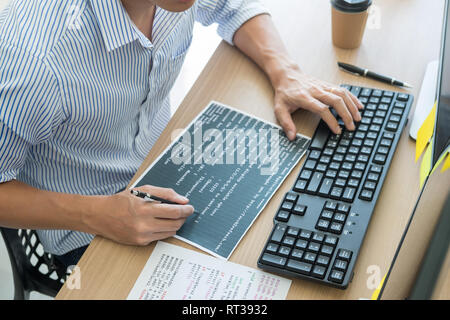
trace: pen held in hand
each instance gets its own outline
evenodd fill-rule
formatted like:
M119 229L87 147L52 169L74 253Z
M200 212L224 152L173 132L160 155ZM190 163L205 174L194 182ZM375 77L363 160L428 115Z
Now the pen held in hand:
M378 74L367 69L365 69L349 64L341 62L338 62L338 66L345 71L351 73L355 75L366 77L379 81L393 85L403 87L407 87L412 88L412 86L406 82L402 82L394 78Z
M143 192L136 190L131 189L130 192L132 194L147 201L152 202L160 202L164 204L178 205L182 205L179 203L175 202L165 199L159 197L154 195L151 195L145 192ZM197 211L192 212L195 214L196 212Z

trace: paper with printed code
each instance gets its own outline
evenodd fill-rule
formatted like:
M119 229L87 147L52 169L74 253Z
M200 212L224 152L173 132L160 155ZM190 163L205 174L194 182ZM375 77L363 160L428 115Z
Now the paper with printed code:
M156 246L127 298L129 300L285 300L291 284L291 280L261 271L190 250L164 242L159 241Z

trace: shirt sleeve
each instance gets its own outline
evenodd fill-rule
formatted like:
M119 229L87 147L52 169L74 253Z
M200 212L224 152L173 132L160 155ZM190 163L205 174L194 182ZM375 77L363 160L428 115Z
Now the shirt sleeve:
M59 124L61 120L61 101L57 81L50 69L42 60L30 54L26 51L10 45L0 44L0 92L0 183L6 182L15 179L25 161L29 148L45 141L50 138L54 130Z
M196 20L203 24L205 26L215 23L219 23L218 33L225 41L232 45L233 45L233 38L236 31L247 21L255 16L262 14L269 14L268 10L263 6L259 0L199 0L196 15Z

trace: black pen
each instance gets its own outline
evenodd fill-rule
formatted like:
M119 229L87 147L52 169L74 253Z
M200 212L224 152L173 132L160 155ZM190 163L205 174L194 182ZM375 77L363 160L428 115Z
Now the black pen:
M402 87L407 87L412 88L412 86L405 82L398 81L397 79L381 75L371 71L350 64L339 62L338 61L338 66L343 69L343 70L351 73L357 75L370 78L386 83Z
M179 203L173 202L147 193L136 190L131 189L130 192L132 194L145 200L150 201L157 201L166 204L180 205Z

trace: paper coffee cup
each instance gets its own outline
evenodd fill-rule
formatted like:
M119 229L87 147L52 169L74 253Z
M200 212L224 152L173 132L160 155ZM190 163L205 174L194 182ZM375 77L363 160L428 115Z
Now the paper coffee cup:
M368 16L368 10L373 0L331 0L332 20L332 39L335 46L346 49L353 49L359 47L361 43L365 28Z

